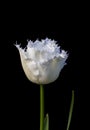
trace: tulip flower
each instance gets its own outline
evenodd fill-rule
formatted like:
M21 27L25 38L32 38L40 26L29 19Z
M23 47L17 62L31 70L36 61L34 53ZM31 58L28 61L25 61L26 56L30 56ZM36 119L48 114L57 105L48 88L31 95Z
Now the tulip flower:
M64 50L60 50L60 48L56 43L56 41L46 38L45 40L40 41L36 40L35 42L29 41L28 42L28 43L25 49L23 49L18 45L15 46L18 48L20 55L22 66L25 73L28 79L33 82L37 84L48 84L56 80L58 77L62 69L66 63L65 62L68 56L66 52Z

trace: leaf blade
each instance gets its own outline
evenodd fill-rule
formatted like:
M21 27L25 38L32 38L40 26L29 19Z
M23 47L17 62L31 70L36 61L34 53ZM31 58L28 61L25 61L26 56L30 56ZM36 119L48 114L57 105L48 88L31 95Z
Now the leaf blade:
M44 130L49 130L49 115L47 113L46 116L44 120Z

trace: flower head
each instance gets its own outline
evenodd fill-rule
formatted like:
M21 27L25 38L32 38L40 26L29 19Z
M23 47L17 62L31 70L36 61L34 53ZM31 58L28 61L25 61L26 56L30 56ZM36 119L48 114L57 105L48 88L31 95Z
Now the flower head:
M58 77L61 70L64 66L66 64L65 62L68 56L66 52L65 51L60 49L60 48L56 43L56 41L46 38L45 40L40 40L42 41L37 40L34 42L33 42L30 40L27 45L26 48L23 49L19 46L21 45L16 45L17 49L18 48L20 55L22 66L25 73L28 79L33 82L39 84L47 84L52 82L56 80Z

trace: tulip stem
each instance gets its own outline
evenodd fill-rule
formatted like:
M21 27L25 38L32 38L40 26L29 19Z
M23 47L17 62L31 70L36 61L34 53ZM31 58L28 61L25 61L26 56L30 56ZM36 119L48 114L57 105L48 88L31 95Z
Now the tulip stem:
M71 120L72 116L73 109L74 105L74 90L72 90L72 97L70 107L68 119L67 128L66 130L69 130Z
M40 85L40 130L44 130L44 89L43 85Z

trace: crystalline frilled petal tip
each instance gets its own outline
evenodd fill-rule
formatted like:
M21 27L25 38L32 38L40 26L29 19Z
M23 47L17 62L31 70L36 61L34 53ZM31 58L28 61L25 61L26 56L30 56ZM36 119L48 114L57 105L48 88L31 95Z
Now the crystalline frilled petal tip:
M61 49L60 55L61 57L67 59L68 55L66 51L62 50Z
M16 44L13 45L18 49L20 49L20 44L17 44L17 41Z

